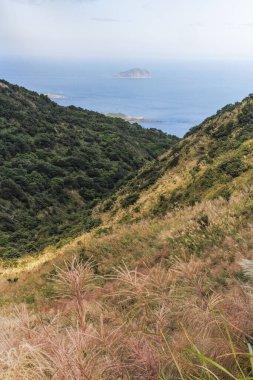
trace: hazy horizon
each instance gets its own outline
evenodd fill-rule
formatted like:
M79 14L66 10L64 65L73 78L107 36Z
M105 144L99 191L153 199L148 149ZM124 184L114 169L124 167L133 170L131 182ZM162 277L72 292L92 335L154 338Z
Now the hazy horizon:
M253 60L253 47L251 41L251 33L253 26L253 2L249 0L243 0L239 2L235 0L180 0L176 2L169 0L129 0L125 1L109 0L1 0L0 9L0 57L18 57L23 59L80 60L110 60L125 59L131 61L159 60Z
M205 0L177 0L92 0L0 0L0 77L33 90L44 93L59 93L65 95L65 100L59 100L60 104L75 105L101 112L118 112L134 116L140 116L153 121L142 126L153 126L181 136L191 127L216 111L225 104L239 100L253 91L253 47L251 41L251 32L253 28L253 0ZM152 75L152 80L145 82L116 82L112 79L114 74L134 67L148 69Z

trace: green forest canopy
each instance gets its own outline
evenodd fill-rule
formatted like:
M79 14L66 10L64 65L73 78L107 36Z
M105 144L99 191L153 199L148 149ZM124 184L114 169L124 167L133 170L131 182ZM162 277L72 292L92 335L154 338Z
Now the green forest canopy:
M50 243L54 243L65 237L72 237L99 224L99 220L94 220L91 216L91 209L98 200L105 197L127 176L139 168L147 161L152 160L178 141L177 137L168 135L156 129L145 129L137 124L131 124L120 119L110 118L98 113L71 106L62 108L47 97L1 80L0 85L0 256L9 258L18 257L25 253L38 251Z

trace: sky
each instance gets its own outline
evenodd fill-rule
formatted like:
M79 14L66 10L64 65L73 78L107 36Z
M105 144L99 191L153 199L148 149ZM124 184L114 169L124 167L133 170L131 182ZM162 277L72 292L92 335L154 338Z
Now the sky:
M24 58L46 58L71 60L82 59L124 59L128 58L149 59L177 59L181 60L218 59L253 60L253 0L76 0L0 0L0 56L16 56Z

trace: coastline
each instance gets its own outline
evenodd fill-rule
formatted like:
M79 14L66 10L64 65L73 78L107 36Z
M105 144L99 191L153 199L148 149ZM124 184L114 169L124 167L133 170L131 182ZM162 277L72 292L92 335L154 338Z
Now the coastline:
M65 96L60 94L47 93L45 94L44 95L51 99L65 99Z
M109 114L104 114L108 117L115 118L119 118L132 123L141 123L139 122L146 123L162 123L162 121L153 119L149 119L144 117L137 117L123 114L119 113L107 113Z

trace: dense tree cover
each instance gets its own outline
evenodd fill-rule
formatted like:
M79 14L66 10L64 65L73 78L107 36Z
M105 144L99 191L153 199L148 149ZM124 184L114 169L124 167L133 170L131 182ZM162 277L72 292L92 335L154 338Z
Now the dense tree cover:
M145 129L137 124L131 124L120 119L109 118L101 114L72 106L62 107L51 101L47 97L14 85L1 80L0 85L0 256L5 257L17 257L26 252L34 252L63 237L71 237L98 224L100 220L92 219L90 210L95 203L109 193L128 175L142 166L146 161L154 159L178 140L175 136L169 136L157 129Z

